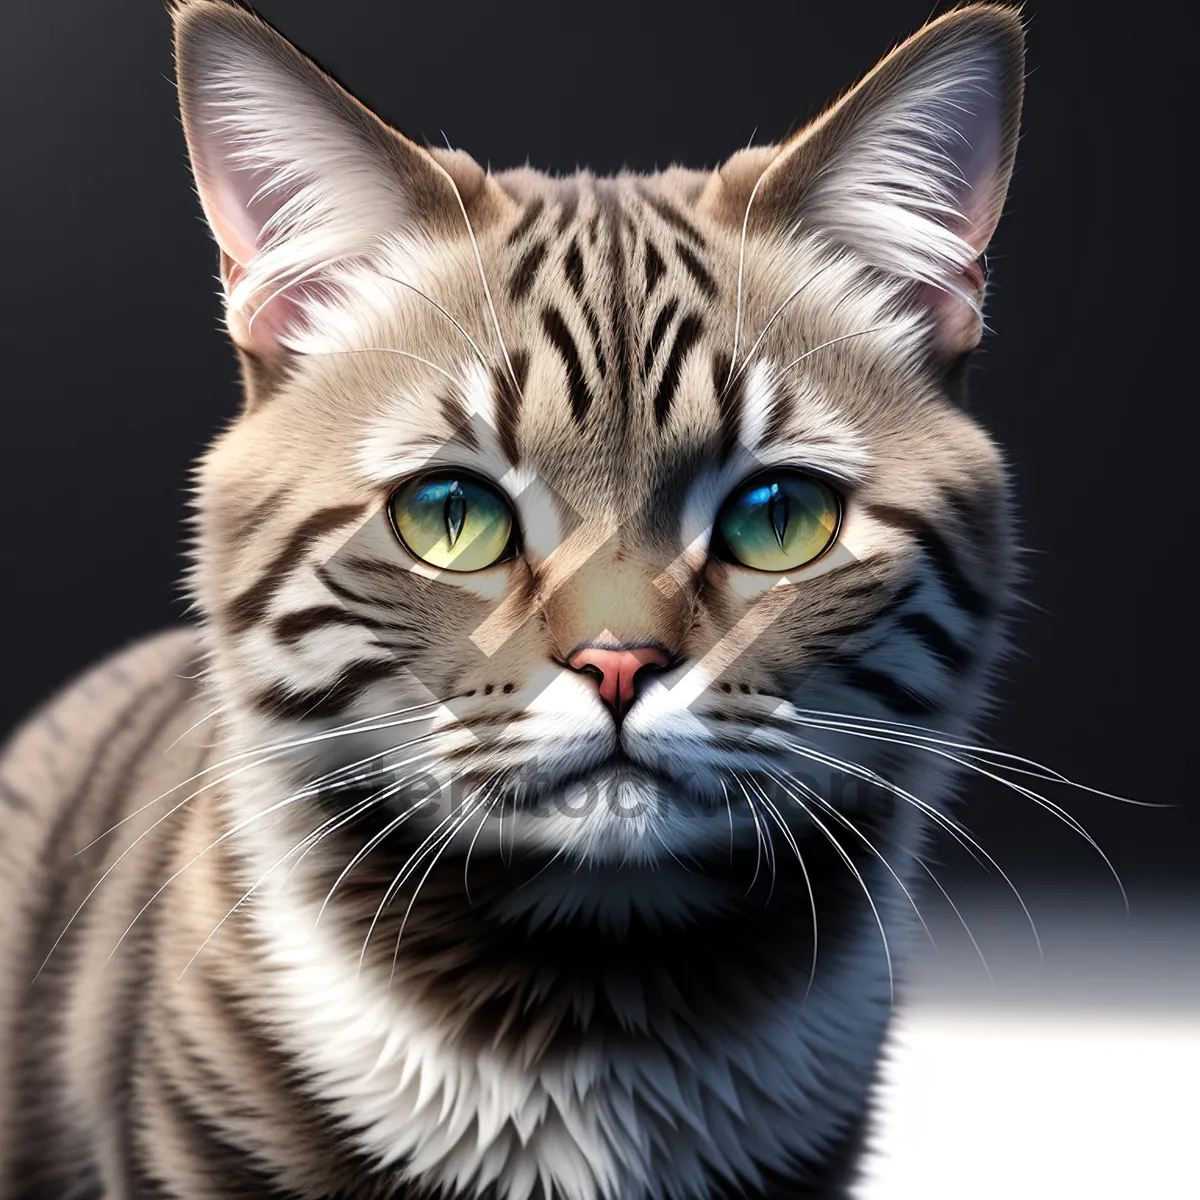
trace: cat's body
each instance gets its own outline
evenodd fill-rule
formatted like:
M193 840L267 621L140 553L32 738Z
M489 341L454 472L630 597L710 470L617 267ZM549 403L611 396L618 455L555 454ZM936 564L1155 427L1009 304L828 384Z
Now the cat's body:
M829 116L785 147L742 152L720 172L553 180L525 171L490 177L456 152L424 152L378 125L271 32L232 6L196 1L179 9L181 91L202 197L222 248L231 330L246 365L248 411L207 456L200 475L194 587L205 625L142 643L75 685L18 733L0 766L8 834L0 848L0 1192L7 1197L484 1197L489 1200L840 1196L849 1183L912 914L924 833L941 815L951 762L886 722L922 722L951 736L970 727L1000 643L1009 549L1004 481L995 447L947 397L948 371L978 339L976 256L994 227L1012 159L1020 88L1020 26L1008 11L976 8L936 24L893 56ZM718 554L718 512L743 481L802 470L842 496L829 550L786 572ZM427 569L405 541L397 485L432 468L490 482L515 516L512 545L473 572ZM788 509L771 500L776 547L784 549ZM445 503L447 527L464 519L458 482Z

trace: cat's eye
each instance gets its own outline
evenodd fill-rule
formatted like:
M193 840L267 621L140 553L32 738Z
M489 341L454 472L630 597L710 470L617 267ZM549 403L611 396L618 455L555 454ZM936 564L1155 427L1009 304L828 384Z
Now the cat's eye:
M406 548L418 559L441 570L464 572L481 570L511 557L514 551L514 517L509 503L495 487L473 475L450 472L437 472L416 476L399 487L389 502L389 513L396 533Z
M726 500L717 519L717 542L737 563L756 570L783 573L813 563L836 543L842 519L842 502L838 493L819 479L796 470L779 469L760 473L743 482Z

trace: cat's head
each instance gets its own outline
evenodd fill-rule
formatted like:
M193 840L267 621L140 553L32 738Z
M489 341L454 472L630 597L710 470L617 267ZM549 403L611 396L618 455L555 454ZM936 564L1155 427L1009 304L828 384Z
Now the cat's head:
M220 250L229 330L243 357L247 407L202 464L194 587L208 622L215 688L243 748L305 742L298 776L396 822L431 779L455 781L454 809L433 806L447 840L483 856L508 847L591 862L658 863L810 832L844 814L844 787L883 775L905 788L916 754L886 721L953 729L977 709L1008 571L1005 487L997 449L951 398L951 382L981 334L982 256L1000 214L1015 150L1022 81L1022 31L1014 11L981 5L944 16L900 47L827 113L782 145L739 151L718 170L554 179L527 169L492 175L460 151L422 149L381 122L256 17L219 0L193 0L177 8L178 64L185 125L201 199Z

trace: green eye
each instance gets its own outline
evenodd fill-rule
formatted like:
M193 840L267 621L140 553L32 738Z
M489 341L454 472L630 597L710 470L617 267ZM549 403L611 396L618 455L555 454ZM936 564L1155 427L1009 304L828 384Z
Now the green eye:
M817 479L796 471L776 470L758 475L740 485L726 501L718 518L717 529L731 557L743 565L757 570L784 573L813 562L828 550L837 539L842 515L842 500L832 489Z
M512 541L513 515L508 503L492 486L470 475L440 472L415 477L399 488L390 501L390 514L396 532L407 549L417 558L439 569L463 572L479 570L491 566L505 557Z

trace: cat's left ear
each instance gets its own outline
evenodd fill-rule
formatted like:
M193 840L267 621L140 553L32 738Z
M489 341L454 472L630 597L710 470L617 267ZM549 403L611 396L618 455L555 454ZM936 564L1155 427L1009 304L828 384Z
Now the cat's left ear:
M931 314L934 347L945 359L954 359L976 346L982 334L983 272L979 262L1000 218L1016 152L1023 86L1024 34L1016 9L988 4L962 8L932 22L889 55L837 104L777 150L750 150L735 156L715 175L701 202L711 214L754 232L787 237L816 236L845 247L863 261L912 284L913 301Z
M511 202L477 164L460 152L428 152L385 124L267 24L232 0L175 0L176 63L183 120L200 199L220 250L228 329L236 345L260 361L278 360L318 325L339 288L338 269L371 261L385 247L416 263L431 245L464 235L467 209L478 229L501 217Z

